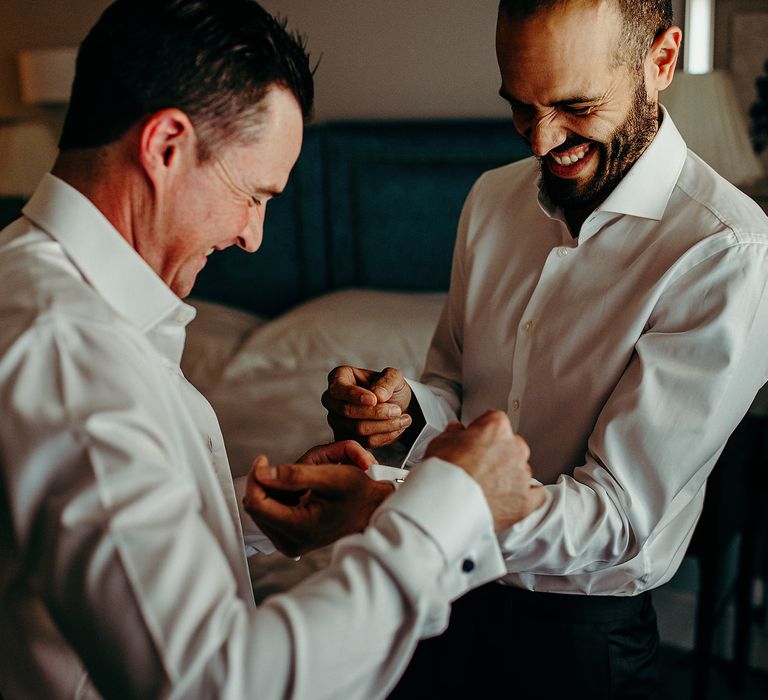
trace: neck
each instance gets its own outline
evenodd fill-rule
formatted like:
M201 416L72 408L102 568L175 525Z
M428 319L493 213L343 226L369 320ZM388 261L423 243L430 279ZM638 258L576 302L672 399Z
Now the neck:
M124 159L119 144L112 144L107 146L93 149L74 149L61 152L52 169L52 174L76 189L94 204L120 234L135 248L134 225L135 219L134 215L135 203L142 198L133 195L138 195L140 186L136 170Z

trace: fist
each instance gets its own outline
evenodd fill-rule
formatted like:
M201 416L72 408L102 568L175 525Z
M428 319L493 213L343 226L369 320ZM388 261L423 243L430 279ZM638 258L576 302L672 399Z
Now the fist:
M462 468L479 483L488 502L497 531L510 527L543 504L547 494L541 485L532 484L532 473L528 460L530 453L527 443L513 432L508 417L501 411L488 411L465 428L460 423L452 423L428 445L425 457L438 457Z
M400 369L386 368L380 372L347 366L341 366L332 370L328 376L328 389L323 393L321 401L328 413L327 419L336 440L354 439L369 447L380 447L396 441L413 423L412 416L408 413L412 398L412 393Z

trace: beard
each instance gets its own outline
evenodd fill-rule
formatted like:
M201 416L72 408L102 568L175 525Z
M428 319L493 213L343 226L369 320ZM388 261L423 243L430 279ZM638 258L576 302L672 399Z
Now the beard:
M607 142L601 143L577 137L567 141L563 148L570 148L580 143L590 143L599 150L597 171L588 182L583 181L559 178L551 174L540 157L542 190L553 203L565 209L572 208L594 208L610 194L651 142L658 128L658 107L655 102L648 100L643 80L639 77L627 118L614 132Z

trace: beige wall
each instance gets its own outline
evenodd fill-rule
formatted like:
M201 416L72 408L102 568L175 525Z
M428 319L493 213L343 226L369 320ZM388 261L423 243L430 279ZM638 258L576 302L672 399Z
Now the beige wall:
M315 58L322 57L317 74L317 120L344 118L447 117L506 115L508 110L497 96L498 78L492 39L498 0L285 0L264 0L265 7L289 18L291 26L308 35L310 50ZM0 117L40 114L19 104L16 55L21 48L77 44L109 0L0 0ZM717 0L716 65L728 68L731 54L730 27L735 13L749 11L768 11L768 0ZM674 0L679 15L684 0Z
M448 1L444 0L264 0L265 7L290 19L290 26L308 36L312 56L322 59L317 74L317 120L344 118L484 116L506 114L506 109L496 94L498 82L493 43L497 0ZM0 0L0 117L35 113L20 104L15 54L22 48L78 44L109 0Z
M499 80L494 48L495 23L498 0L447 1L442 0L264 0L264 5L273 12L288 17L292 26L307 34L312 55L322 58L317 74L317 119L393 117L452 117L505 115L509 111L498 96Z
M0 117L34 113L30 108L25 108L20 104L17 65L17 52L23 48L33 48L77 45L105 7L109 4L109 0L0 0Z

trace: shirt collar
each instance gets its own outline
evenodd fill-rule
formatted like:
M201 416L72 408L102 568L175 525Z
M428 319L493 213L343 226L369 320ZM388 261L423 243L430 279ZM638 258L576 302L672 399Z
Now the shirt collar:
M595 211L630 215L642 218L661 220L684 165L687 155L687 146L665 108L661 105L662 117L659 129L652 142L609 196Z
M47 173L23 210L23 214L57 241L87 281L113 309L146 333L169 317L185 325L194 318L195 310L180 300L145 261L117 231L93 203L74 188L55 176Z
M609 196L597 208L587 221L603 220L601 213L627 215L656 220L661 219L684 165L687 155L687 146L665 108L660 104L662 116L659 128L651 143ZM542 190L539 183L539 203L541 208L548 217L565 222L565 217L561 208L553 204Z

